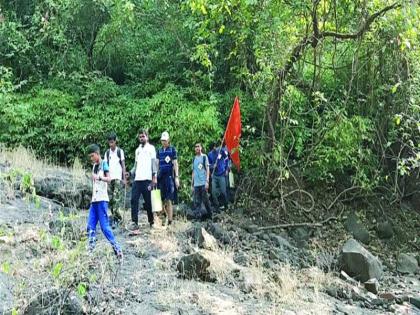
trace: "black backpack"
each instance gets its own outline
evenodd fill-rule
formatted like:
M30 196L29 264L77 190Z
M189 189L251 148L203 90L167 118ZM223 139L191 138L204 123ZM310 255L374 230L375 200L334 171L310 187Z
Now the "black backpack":
M122 166L121 154L121 150L118 146L117 148L117 157L118 155L120 165ZM110 149L108 149L105 154L105 157L108 164L109 166L110 153Z

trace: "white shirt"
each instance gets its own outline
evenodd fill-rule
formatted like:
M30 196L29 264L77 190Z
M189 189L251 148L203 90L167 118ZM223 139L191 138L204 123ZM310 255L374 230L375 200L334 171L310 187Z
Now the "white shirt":
M136 150L135 153L136 170L135 181L152 180L152 167L153 162L156 158L156 151L154 146L148 143L146 143L143 148L141 144Z
M93 180L93 185L92 202L107 201L108 203L109 199L107 191L107 183L101 180ZM102 179L104 176L104 172L103 168L105 163L105 168L107 168L106 163L105 161L100 161L100 165L99 172L97 173ZM95 165L94 164L92 171L93 175L94 173Z
M109 151L109 161L107 161L107 157L105 153L104 160L108 162L109 167L109 171L111 179L112 180L119 179L117 180L122 180L122 167L120 161L120 160L117 154L117 150L119 149L121 154L121 161L125 161L124 151L120 148L116 147L114 151L113 152L110 148Z

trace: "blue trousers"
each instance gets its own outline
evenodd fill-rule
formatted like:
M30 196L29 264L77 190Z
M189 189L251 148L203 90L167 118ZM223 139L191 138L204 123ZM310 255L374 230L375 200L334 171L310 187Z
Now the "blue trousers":
M87 228L89 245L89 249L94 249L96 242L96 228L98 221L99 221L103 234L112 246L115 253L122 251L120 247L117 243L111 229L108 218L107 214L108 206L108 202L104 201L99 201L97 202L92 202L89 211L89 215L87 224Z

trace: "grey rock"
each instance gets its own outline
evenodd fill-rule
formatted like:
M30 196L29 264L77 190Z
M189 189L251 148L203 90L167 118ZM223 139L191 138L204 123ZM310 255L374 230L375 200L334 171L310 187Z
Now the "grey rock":
M357 240L365 244L369 244L370 240L370 236L368 231L358 220L357 216L353 213L351 213L346 220L345 224L344 224L347 231L352 234L353 237Z
M382 222L378 223L377 228L377 233L379 238L382 239L389 239L393 237L394 231L393 233L393 228L390 222L386 221L384 222Z
M416 296L418 297L410 297L409 300L410 303L419 309L420 309L420 296Z
M270 235L271 241L277 246L281 248L288 249L294 249L294 247L290 244L288 240L281 236L277 235L273 234L275 235Z
M370 279L364 283L364 286L366 290L374 294L377 294L379 289L379 284L378 280L374 278L375 279Z
M192 253L194 254L187 255L181 258L177 265L177 270L182 278L193 279L197 278L206 281L210 281L210 275L208 269L210 265L210 261L201 254L199 253Z
M233 237L231 232L226 231L219 223L215 223L209 222L206 227L207 227L208 232L212 234L216 239L225 244L230 244L234 237Z
M92 193L91 182L88 176L75 176L72 172L63 170L56 170L44 175L34 177L34 184L37 194L55 200L59 201L65 205L65 206L77 208L87 208L90 202L91 195Z
M278 254L279 253L274 250L270 250L269 253L269 258L272 260L276 260L274 259L280 260L280 258Z
M378 258L374 256L354 239L349 239L345 244L342 249L340 256L340 260L342 268L346 273L360 281L365 282L373 278L380 280L383 272L382 265Z
M83 304L77 296L73 294L68 294L68 292L63 290L52 289L47 291L42 292L33 298L25 308L23 314L26 315L41 315L64 314L70 314L75 315L84 314L83 308Z
M248 225L244 227L245 230L250 233L254 233L258 232L258 226L254 224L250 224L252 225Z
M248 255L241 251L237 252L236 252L233 257L234 262L242 266L247 266L248 264Z
M303 227L299 227L294 229L290 232L291 236L295 242L297 246L297 247L301 248L306 247L310 238L310 233L308 229Z
M268 234L265 233L261 235L261 238L266 241L269 242L270 240L270 238Z
M418 268L418 264L417 259L413 256L408 254L402 253L398 255L397 260L397 271L401 273L408 274L412 273L413 274L417 272Z
M187 230L187 235L191 237L193 242L198 245L198 247L210 250L214 250L218 247L216 239L211 235L199 224L198 224L193 227L193 228L188 231Z

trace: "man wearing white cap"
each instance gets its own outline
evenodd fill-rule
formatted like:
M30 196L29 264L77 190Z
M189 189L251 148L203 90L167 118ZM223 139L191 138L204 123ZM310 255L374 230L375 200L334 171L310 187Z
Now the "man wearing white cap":
M167 217L167 224L171 225L173 218L173 210L172 203L175 201L176 191L179 187L179 171L177 157L177 152L174 146L170 146L170 140L169 133L165 131L162 133L161 138L162 147L157 152L156 158L159 162L158 173L158 186L161 191L162 200L164 201L164 206Z

